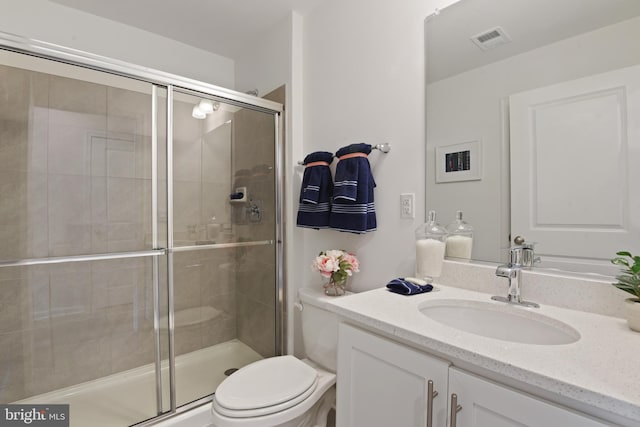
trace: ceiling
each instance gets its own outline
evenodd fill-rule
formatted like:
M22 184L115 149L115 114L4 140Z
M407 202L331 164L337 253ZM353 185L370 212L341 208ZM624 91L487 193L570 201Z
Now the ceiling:
M524 52L636 16L640 15L640 1L636 0L463 0L444 9L437 15L430 16L426 22L426 35L428 80L432 82L497 61ZM469 38L497 26L502 27L513 41L487 51L481 51Z
M578 34L640 14L640 0L462 0L442 10L439 15L428 17L426 27L428 55L427 65L429 81L434 81ZM50 0L55 3L138 28L214 53L233 59L249 44L280 23L294 10L304 16L323 0L69 0ZM512 39L511 43L483 52L470 41L469 37L500 25Z
M289 15L292 10L305 15L323 0L107 0L50 0L53 2L114 21L138 28L214 53L234 59L245 45L258 38L264 32L272 28Z

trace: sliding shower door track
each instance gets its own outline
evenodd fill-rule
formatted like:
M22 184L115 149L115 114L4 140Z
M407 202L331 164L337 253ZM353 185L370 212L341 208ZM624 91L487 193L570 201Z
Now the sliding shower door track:
M200 250L219 249L234 248L243 247L258 246L273 245L275 240L264 240L262 241L236 242L230 243L212 244L208 244L174 247L168 251L175 253L180 252L195 251Z
M165 255L167 254L167 249L159 249L144 251L138 251L114 253L67 256L40 258L36 258L17 260L0 261L0 267L9 267L30 266L52 264L57 264L75 262L100 261L105 260L111 260L131 258L154 257Z
M29 266L75 262L80 262L110 260L131 258L152 257L163 256L170 252L182 252L198 250L218 249L244 247L270 245L274 245L274 240L265 240L261 241L241 242L176 247L172 249L158 249L146 251L140 251L113 253L67 256L40 258L35 258L16 260L0 261L0 267L8 267Z

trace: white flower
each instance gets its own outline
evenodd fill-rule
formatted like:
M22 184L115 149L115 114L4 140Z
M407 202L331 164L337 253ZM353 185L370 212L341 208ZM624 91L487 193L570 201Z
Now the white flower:
M336 260L344 255L344 252L340 250L327 250L326 252L325 250L325 255L334 259L335 260Z

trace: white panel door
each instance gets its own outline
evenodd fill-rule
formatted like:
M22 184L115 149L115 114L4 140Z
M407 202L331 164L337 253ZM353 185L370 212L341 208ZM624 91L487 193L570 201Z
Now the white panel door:
M461 371L455 368L451 368L449 378L449 393L457 395L457 402L461 409L456 415L456 424L450 427L543 427L559 426L566 427L604 427L608 425L584 415L532 397L528 395Z
M446 423L447 395L447 379L449 363L372 334L341 323L339 331L336 427L382 427L399 426L406 427L417 426L422 427L430 425L444 427ZM428 380L433 381L434 388L438 394L433 400L433 413L432 424L427 424L428 390Z
M528 241L538 242L537 252L544 256L608 260L621 250L640 251L640 112L640 66L635 66L516 94L510 97L511 169L511 236L523 235Z

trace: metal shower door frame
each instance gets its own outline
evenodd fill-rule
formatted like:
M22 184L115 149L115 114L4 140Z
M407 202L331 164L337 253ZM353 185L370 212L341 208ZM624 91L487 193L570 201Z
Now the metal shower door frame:
M276 351L284 353L285 324L283 320L284 312L284 235L283 214L284 208L283 185L283 167L284 143L282 118L284 111L282 104L207 83L66 47L0 32L0 49L33 56L141 81L152 85L152 179L152 249L144 251L82 255L16 260L0 262L0 267L38 265L145 257L153 257L154 344L155 350L156 399L159 416L136 425L142 426L150 425L210 401L211 397L206 397L178 408L176 404L174 335L175 331L172 259L174 253L186 250L250 246L275 243L276 284L275 289L276 312L275 325L276 334L275 339ZM275 239L257 242L244 242L173 248L173 137L173 95L175 90L202 96L239 107L270 114L274 116L275 164ZM158 89L166 90L166 133L167 189L166 193L167 225L167 247L162 248L159 241L158 202ZM167 255L167 281L170 407L168 412L164 412L162 389L162 368L160 322L159 256Z

